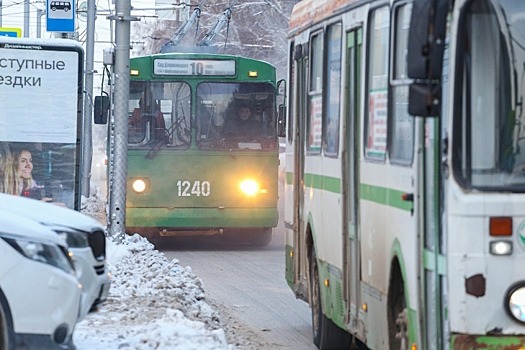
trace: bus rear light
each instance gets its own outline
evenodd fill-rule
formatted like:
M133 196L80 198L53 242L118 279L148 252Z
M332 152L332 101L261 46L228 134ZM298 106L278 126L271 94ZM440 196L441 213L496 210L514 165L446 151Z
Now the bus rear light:
M513 246L511 241L508 241L503 240L499 241L494 241L490 242L490 248L489 246L490 254L495 255L511 255L513 250Z
M489 227L490 225L490 231L489 232L491 236L511 236L512 234L512 218L510 217L491 217Z

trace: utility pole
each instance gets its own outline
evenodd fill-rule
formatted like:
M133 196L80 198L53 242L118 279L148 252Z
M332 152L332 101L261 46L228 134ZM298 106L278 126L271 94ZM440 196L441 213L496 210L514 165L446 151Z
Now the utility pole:
M115 4L116 14L109 18L116 21L115 32L115 49L114 82L114 168L112 192L108 193L109 201L109 216L110 234L117 243L123 243L125 235L126 187L127 167L128 123L129 80L130 39L130 22L137 19L130 16L131 6L130 0L116 0Z
M30 11L29 0L24 0L24 24L23 37L29 38L29 29L30 15Z
M46 12L45 11L47 10L37 9L37 38L41 38L41 33L42 21L41 19L43 15L45 15ZM1 7L1 3L0 1L0 5Z
M87 198L90 194L90 188L91 172L93 153L92 134L93 96L94 64L94 40L96 13L96 5L95 0L87 0L87 7L86 40L86 50L84 96L83 144L83 148L82 169L81 194Z

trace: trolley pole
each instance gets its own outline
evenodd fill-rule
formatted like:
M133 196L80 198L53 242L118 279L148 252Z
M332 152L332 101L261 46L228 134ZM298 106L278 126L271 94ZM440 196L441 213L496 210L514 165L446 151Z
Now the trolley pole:
M136 20L130 16L131 6L130 0L116 0L115 4L116 14L108 18L116 21L115 32L115 54L114 77L114 163L113 185L112 190L108 195L109 199L109 231L116 243L123 243L125 236L126 184L127 168L128 121L129 77L130 41L130 21Z

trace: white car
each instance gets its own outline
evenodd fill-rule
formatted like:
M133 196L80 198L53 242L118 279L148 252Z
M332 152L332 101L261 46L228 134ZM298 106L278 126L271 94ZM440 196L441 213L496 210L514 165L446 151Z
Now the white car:
M110 286L110 275L106 262L106 239L103 226L96 220L77 211L49 203L27 198L0 193L0 213L9 212L28 217L50 228L65 239L69 248L72 253L79 280L83 287L83 298L80 318L83 318L88 312L96 310L97 306L106 300Z
M80 312L82 287L77 279L75 269L65 242L52 230L24 216L10 214L0 211L0 350L31 349L74 349L72 335Z

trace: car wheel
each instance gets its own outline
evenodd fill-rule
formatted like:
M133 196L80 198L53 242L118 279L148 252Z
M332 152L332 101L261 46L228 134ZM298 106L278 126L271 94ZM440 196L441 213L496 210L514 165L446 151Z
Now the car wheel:
M7 349L11 350L13 348L10 345L11 340L10 339L10 328L7 316L7 312L4 309L1 302L0 303L0 349Z

